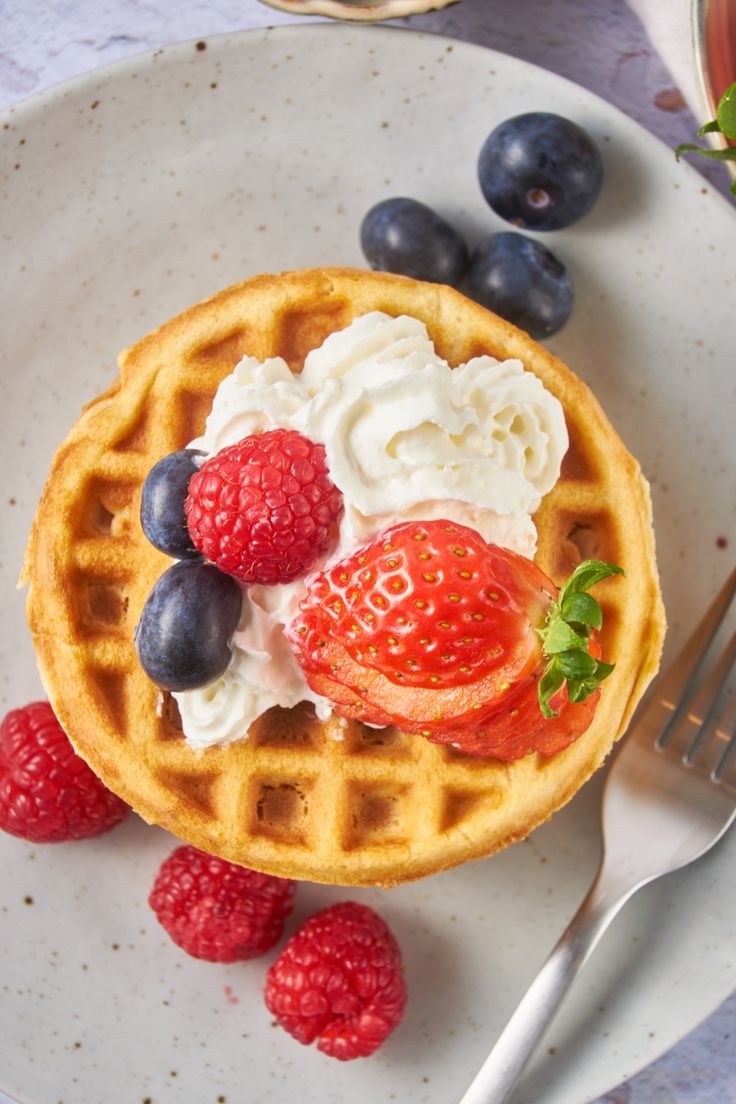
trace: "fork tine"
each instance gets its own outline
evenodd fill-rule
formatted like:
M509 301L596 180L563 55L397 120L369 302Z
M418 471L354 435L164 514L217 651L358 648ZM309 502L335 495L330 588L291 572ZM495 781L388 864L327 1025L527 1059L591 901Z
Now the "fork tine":
M714 755L709 745L710 737L714 730L716 719L726 693L728 677L736 659L736 632L730 641L692 701L687 712L678 725L672 729L667 744L668 751L681 753L685 762L689 765L697 760L705 747L709 758L708 768L713 770L721 754Z
M653 736L659 746L666 746L674 728L679 722L688 704L689 695L708 648L731 604L736 588L736 569L734 569L706 612L695 630L666 674L660 677L657 695L641 717L648 729L665 708L658 731Z
M736 787L736 693L734 693L727 704L721 717L716 726L716 737L721 749L721 753L712 772L712 778L729 785Z

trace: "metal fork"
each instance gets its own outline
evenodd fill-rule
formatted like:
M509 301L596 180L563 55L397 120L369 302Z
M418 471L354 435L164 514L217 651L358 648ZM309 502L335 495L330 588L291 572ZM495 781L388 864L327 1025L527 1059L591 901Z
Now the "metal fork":
M671 668L655 682L646 704L615 759L605 785L602 809L603 851L597 875L583 903L528 990L459 1104L504 1104L576 976L616 914L640 887L699 858L719 840L736 816L736 693L727 701L726 683L736 657L736 633L695 695L694 688L706 654L732 602L736 585L736 569L722 588Z

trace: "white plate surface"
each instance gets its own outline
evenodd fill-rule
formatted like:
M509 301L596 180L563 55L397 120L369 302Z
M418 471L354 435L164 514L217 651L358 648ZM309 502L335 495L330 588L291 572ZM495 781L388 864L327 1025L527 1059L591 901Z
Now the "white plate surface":
M733 211L702 179L637 126L586 91L522 62L458 42L388 29L313 26L244 33L148 54L54 89L7 113L3 145L1 437L5 442L0 543L4 612L0 627L0 707L3 712L41 695L16 581L26 534L52 453L84 401L113 381L116 351L195 300L257 271L324 264L359 264L358 223L369 206L384 196L407 193L436 206L473 239L503 227L483 203L475 178L476 155L489 129L510 115L541 108L571 116L591 131L603 153L607 178L599 205L581 224L547 239L573 272L579 293L575 314L553 346L594 389L652 481L662 576L671 622L668 655L727 570L733 555ZM194 961L169 944L146 906L147 890L173 839L134 820L98 841L44 848L0 839L3 873L0 909L0 1086L26 1104L278 1102L445 1104L457 1099L583 893L596 865L599 778L527 842L493 858L401 889L350 894L375 905L393 926L405 952L410 998L405 1024L372 1060L340 1066L273 1029L260 997L265 961L223 967ZM625 910L586 969L515 1099L516 1104L584 1104L651 1060L707 1015L734 986L735 840L730 838L700 864L643 892ZM304 885L290 929L310 911L347 894Z

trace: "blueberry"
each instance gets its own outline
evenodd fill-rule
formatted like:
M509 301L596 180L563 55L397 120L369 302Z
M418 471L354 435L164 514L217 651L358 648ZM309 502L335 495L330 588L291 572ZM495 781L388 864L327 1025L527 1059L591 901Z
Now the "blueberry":
M149 595L135 631L135 646L141 665L150 679L164 689L177 691L194 689L210 683L223 674L230 661L230 640L241 616L242 596L240 587L233 577L224 574L215 567L202 561L185 560L173 565L159 578Z
M408 198L398 197L382 201L369 210L362 221L360 234L362 249L372 268L400 274L435 283L458 285L468 266L468 251L464 241L454 228L430 208L418 201Z
M141 505L141 524L148 540L157 548L175 558L181 559L198 557L199 553L192 542L188 531L184 506L190 479L199 469L197 458L206 455L198 451L185 449L171 453L156 463L149 473L143 485Z
M468 281L471 295L483 305L526 331L534 338L544 338L556 333L570 317L574 299L573 283L564 265L542 244L517 233L505 232L492 236L477 248L471 260Z
M518 226L541 231L557 230L571 225L589 211L600 193L603 172L601 157L590 136L578 125L558 115L542 112L533 112L511 118L498 126L485 141L479 157L478 168L480 187L487 202L498 215Z

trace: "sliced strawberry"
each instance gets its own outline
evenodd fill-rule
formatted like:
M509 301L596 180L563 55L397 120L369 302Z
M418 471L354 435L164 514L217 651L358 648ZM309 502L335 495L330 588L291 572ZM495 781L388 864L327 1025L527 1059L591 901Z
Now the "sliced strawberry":
M484 718L482 722L462 730L435 731L428 738L433 742L458 746L468 754L495 757L509 762L534 751L548 758L569 746L586 731L592 721L600 693L598 689L580 702L570 702L566 683L555 693L549 703L554 715L547 717L541 712L538 691L540 671L536 671L531 683L527 682L492 715ZM589 643L590 654L597 660L602 652L596 634L592 631Z
M376 670L402 686L415 686L433 689L471 684L494 670L509 667L508 651L535 626L541 627L556 589L532 561L524 560L520 570L513 553L486 544L476 531L445 521L399 524L377 541L312 579L294 628L298 631L338 640L357 663Z
M468 754L513 761L535 751L546 757L556 754L570 745L587 730L593 718L600 690L579 703L570 703L564 688L552 699L558 715L547 719L540 712L535 680L531 688L525 686L514 702L476 726L442 732L435 731L428 739L432 742L457 746Z
M358 689L353 689L333 680L323 672L307 673L307 681L311 689L332 702L338 715L381 727L385 727L399 723L396 719L376 706L367 704Z
M314 577L287 634L312 689L333 702L339 714L379 726L392 724L440 743L451 743L469 753L513 760L535 750L550 756L573 742L590 724L599 694L598 685L613 669L601 661L595 630L601 626L600 605L586 592L590 586L621 569L595 560L581 563L560 592L532 561L509 551L485 544L477 532L449 521L407 522L386 532L379 540Z
M316 655L319 661L301 660L307 683L315 692L332 700L341 715L378 725L395 724L407 731L429 736L456 728L478 725L498 711L501 702L510 701L521 687L536 692L534 676L539 664L539 646L531 635L524 640L525 646L514 651L512 667L493 670L472 684L443 688L425 688L399 685L376 670L362 666L336 641L326 639Z

